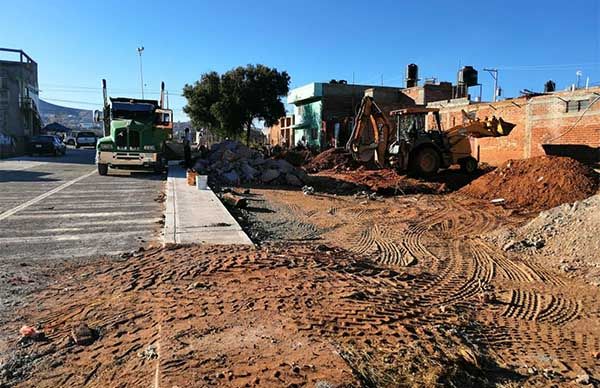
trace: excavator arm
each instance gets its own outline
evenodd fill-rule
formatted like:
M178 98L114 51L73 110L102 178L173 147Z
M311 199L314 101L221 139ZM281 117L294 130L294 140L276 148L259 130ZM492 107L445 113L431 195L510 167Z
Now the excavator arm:
M377 105L372 97L366 96L363 98L354 122L353 129L348 142L346 148L356 160L366 163L373 161L380 167L384 167L386 152L388 146L391 127L389 121L382 111Z

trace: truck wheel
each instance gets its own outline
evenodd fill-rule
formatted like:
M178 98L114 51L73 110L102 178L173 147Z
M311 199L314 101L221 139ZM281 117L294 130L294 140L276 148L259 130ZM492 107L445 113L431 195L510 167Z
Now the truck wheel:
M461 169L464 173L471 174L477 171L478 167L478 162L475 158L471 157L470 157L463 159L460 163Z
M437 173L440 167L440 155L435 149L430 147L426 147L418 151L413 157L410 163L411 168L410 169L412 173L417 175L424 176L429 176Z
M98 167L98 171L99 175L103 176L107 175L108 171L108 165L106 164L98 164L97 167Z

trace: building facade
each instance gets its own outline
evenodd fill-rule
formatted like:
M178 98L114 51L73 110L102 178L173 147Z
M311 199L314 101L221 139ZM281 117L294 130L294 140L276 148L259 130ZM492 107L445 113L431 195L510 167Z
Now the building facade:
M510 159L522 159L547 154L569 156L584 162L595 163L600 162L600 87L556 92L526 96L495 102L473 102L465 98L431 103L427 106L440 108L440 118L444 129L463 123L463 109L471 118L499 117L516 125L508 137L473 139L473 150L477 150L481 161L494 165L498 165Z
M287 102L294 105L295 123L292 127L296 143L304 138L309 146L322 149L330 147L340 147L345 145L352 130L356 110L365 94L374 98L380 108L387 113L392 110L440 100L449 100L452 96L452 87L451 83L428 84L406 88L370 85L349 85L343 82L313 83L291 90L287 98Z
M42 124L39 112L39 95L37 65L26 53L21 50L8 49L0 48L1 57L8 55L16 58L12 60L0 60L0 157L7 157L24 152L26 142L28 137L38 134Z

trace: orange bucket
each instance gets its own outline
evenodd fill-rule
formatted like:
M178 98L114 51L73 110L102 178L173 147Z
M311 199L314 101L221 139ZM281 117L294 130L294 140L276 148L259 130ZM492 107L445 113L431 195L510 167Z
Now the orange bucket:
M196 184L196 177L197 175L196 171L190 169L188 170L187 171L186 177L187 179L187 184L191 186L195 186Z

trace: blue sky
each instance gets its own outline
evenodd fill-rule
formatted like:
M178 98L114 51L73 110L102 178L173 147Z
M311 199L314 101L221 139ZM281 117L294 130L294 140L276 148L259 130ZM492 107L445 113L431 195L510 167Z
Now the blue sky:
M107 78L110 95L136 96L140 94L139 65L136 47L144 45L143 61L146 97L157 97L161 79L165 81L177 119L186 119L181 110L186 101L179 95L184 84L197 80L202 73L211 70L222 72L239 65L259 63L289 71L292 87L316 81L340 79L366 84L380 84L382 75L385 85L401 86L406 63L414 62L420 66L420 77L436 77L440 80L455 81L459 65L471 65L479 69L484 100L492 97L492 80L482 67L500 68L500 84L506 97L515 96L523 89L541 90L545 81L553 79L560 90L575 82L575 71L582 70L584 83L588 76L592 84L600 84L600 8L597 0L475 1L302 1L170 1L164 2L119 0L87 1L35 1L5 2L0 25L0 46L23 49L39 63L40 97L57 104L92 109L101 103L100 79Z

